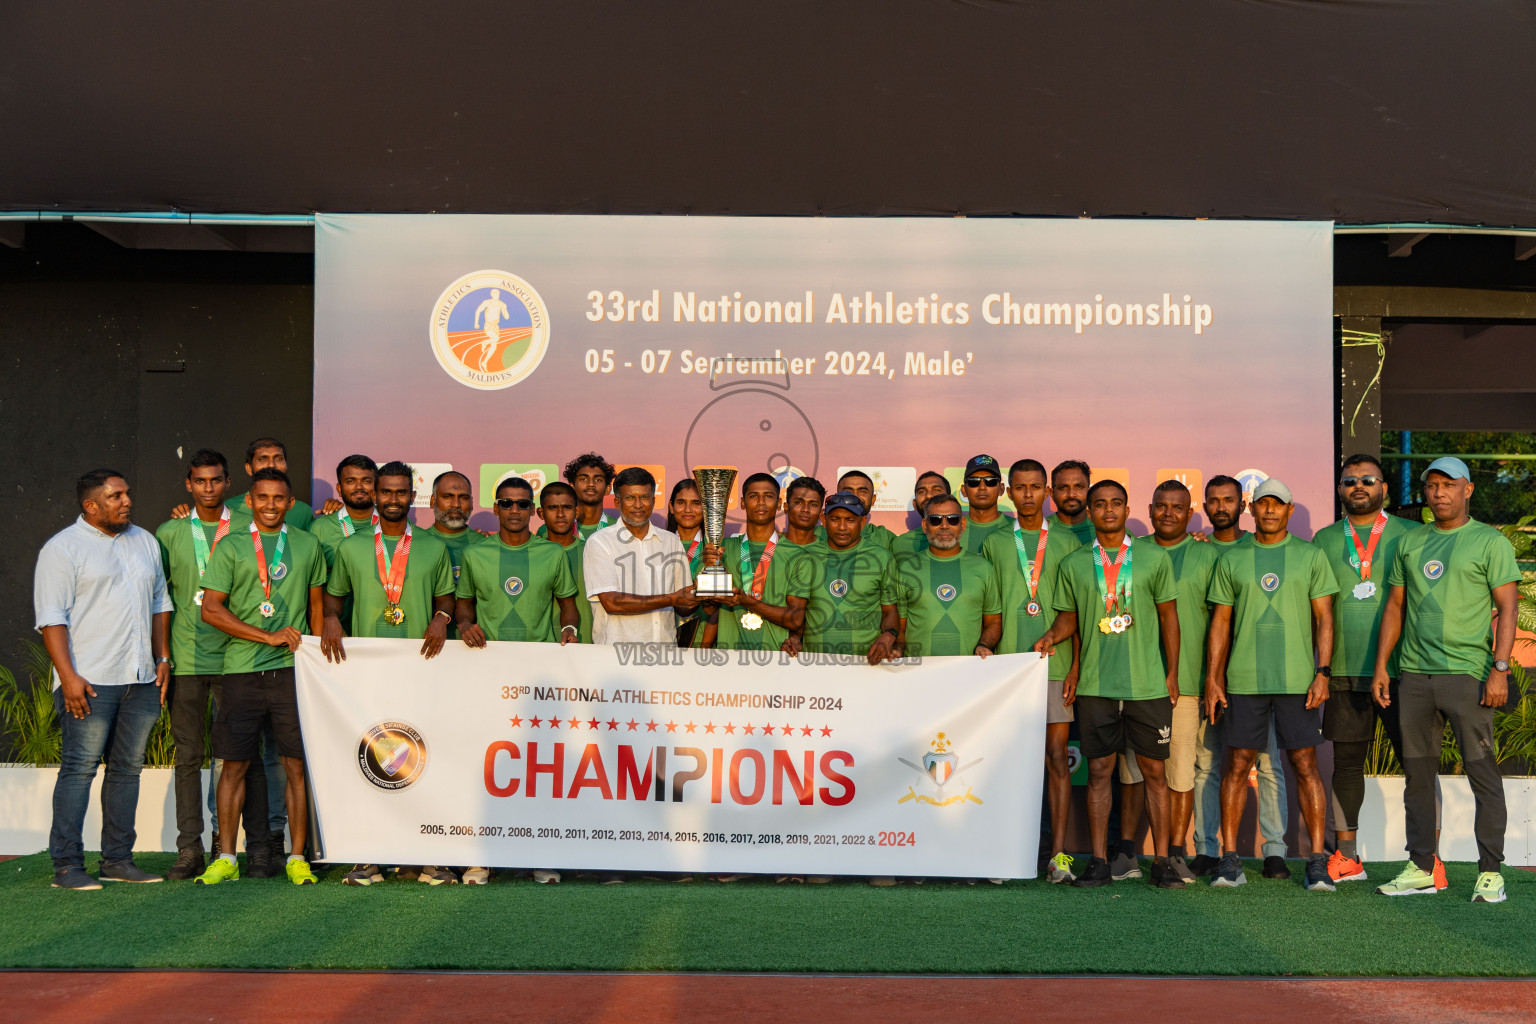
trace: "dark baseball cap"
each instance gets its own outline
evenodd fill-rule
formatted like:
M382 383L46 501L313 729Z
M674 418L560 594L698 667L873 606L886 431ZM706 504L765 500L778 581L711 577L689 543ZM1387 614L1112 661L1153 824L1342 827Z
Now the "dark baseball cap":
M841 508L852 512L855 516L862 517L867 514L867 509L857 495L849 491L839 491L829 496L826 500L824 506L824 512L828 513L835 509Z
M971 458L966 464L963 475L967 477L979 471L990 471L1001 479L1002 474L1000 465L991 455L981 454Z

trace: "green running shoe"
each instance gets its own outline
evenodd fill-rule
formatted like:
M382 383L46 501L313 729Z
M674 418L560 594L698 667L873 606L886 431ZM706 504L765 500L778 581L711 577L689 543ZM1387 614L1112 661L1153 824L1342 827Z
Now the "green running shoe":
M1471 902L1496 903L1503 902L1507 899L1502 877L1500 873L1496 871L1481 872L1474 887L1474 891Z
M286 874L289 881L295 885L309 885L318 883L307 860L300 858L292 858L286 862Z
M220 856L215 858L202 875L194 879L194 884L213 885L228 881L237 881L240 877L238 865L233 859Z
M1437 890L1433 874L1418 867L1410 860L1401 873L1388 883L1377 887L1376 892L1381 895L1398 896L1421 894L1434 894Z

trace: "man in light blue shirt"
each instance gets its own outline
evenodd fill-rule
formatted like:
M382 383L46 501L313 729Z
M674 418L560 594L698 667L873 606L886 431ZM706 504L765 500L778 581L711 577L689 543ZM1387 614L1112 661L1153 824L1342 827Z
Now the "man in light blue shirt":
M148 738L160 712L169 675L168 629L172 610L158 544L152 534L130 523L132 501L127 481L116 470L98 469L83 475L76 484L82 516L44 544L38 558L34 585L35 623L54 666L54 701L62 729L61 764L54 792L50 852L55 868L54 887L81 890L102 888L85 870L82 830L97 766L105 756L107 764L102 796L103 818L101 880L156 883L162 878L140 870L132 861L140 773Z

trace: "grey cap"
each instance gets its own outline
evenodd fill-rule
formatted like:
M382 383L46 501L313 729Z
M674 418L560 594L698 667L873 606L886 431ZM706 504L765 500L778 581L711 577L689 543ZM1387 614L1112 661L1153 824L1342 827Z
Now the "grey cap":
M1438 472L1452 479L1465 479L1470 481L1469 469L1464 461L1458 458L1450 456L1443 456L1433 461L1421 475L1421 482L1426 481L1431 472Z
M1253 492L1250 501L1250 505L1256 503L1261 497L1273 497L1288 505L1293 502L1292 492L1280 479L1270 477L1258 485Z

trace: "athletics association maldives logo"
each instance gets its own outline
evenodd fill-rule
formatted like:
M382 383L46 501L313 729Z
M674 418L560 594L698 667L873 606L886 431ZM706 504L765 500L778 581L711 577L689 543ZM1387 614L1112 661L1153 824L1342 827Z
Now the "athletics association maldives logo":
M1429 580L1433 581L1439 579L1442 575L1444 570L1444 566L1442 562L1438 560L1432 560L1425 563L1422 568L1423 575Z
M520 578L513 576L508 578L504 583L504 590L509 596L516 597L522 592L524 584Z
M941 584L936 589L935 594L941 601L948 602L952 601L958 592L952 584Z
M1271 572L1265 574L1261 577L1260 584L1263 589L1267 592L1272 592L1276 590L1280 583L1280 577L1275 573Z
M443 369L462 384L480 390L501 390L523 381L538 367L548 350L549 322L546 306L533 286L519 277L500 270L481 270L461 277L442 292L433 309L429 328L433 352Z
M1242 488L1242 496L1245 501L1251 502L1254 490L1262 483L1269 479L1269 474L1255 468L1246 468L1233 475Z
M982 800L974 795L969 785L963 794L945 794L945 788L965 771L982 762L983 758L977 758L964 764L959 764L959 758L947 733L937 732L928 752L921 757L921 764L902 758L897 760L923 777L920 783L925 792L918 792L916 786L909 786L908 793L897 800L898 804L913 802L943 807L969 802L981 804Z
M357 758L360 771L368 781L379 788L389 791L402 790L414 783L423 773L427 764L427 749L421 734L409 724L397 721L385 721L372 726L363 736L359 744Z

